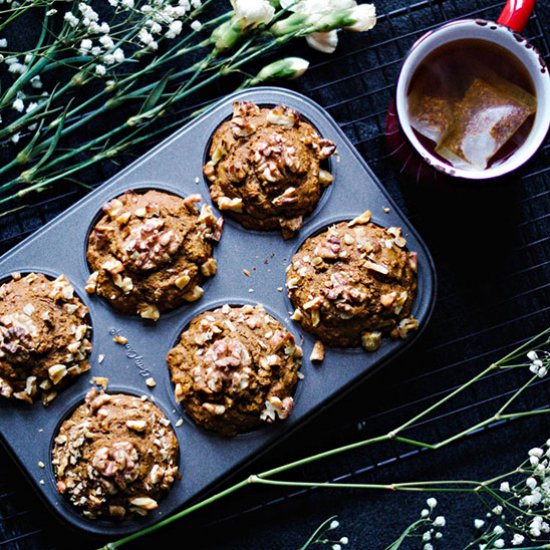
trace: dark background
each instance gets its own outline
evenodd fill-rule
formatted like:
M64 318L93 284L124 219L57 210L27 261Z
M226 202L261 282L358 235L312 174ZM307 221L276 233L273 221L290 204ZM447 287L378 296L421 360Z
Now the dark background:
M313 68L290 86L326 106L425 239L433 254L439 276L439 293L432 322L414 348L322 413L316 420L249 468L248 474L324 449L388 431L469 378L527 338L549 326L550 294L550 145L548 141L533 160L518 173L502 181L469 185L413 183L400 174L401 165L388 156L383 135L385 115L403 56L416 38L434 26L456 17L497 18L501 4L472 0L423 1L413 4L398 1L378 0L379 23L369 34L343 35L337 53L327 57L295 44L286 52L311 58ZM338 514L341 524L336 537L348 536L353 549L382 549L418 516L427 495L324 489L296 492L253 487L130 547L147 549L154 545L211 549L295 549L327 517ZM435 453L391 445L363 449L303 468L292 474L294 480L384 482L426 479L485 479L512 468L524 459L528 449L550 438L549 421L542 417L491 427ZM5 550L93 548L101 545L65 527L44 507L11 460L0 451L0 549ZM490 416L507 392L526 378L514 373L491 375L434 417L413 429L414 436L433 442ZM0 248L4 252L79 198L84 191L61 188L11 216L0 218ZM474 536L473 520L488 511L474 496L443 495L437 510L448 518L444 538L438 548L459 549ZM526 32L548 61L549 49L545 33L550 33L550 2L541 0ZM518 408L549 404L548 382L542 381L518 402ZM104 165L86 175L90 182L100 183L122 166ZM228 90L218 87L209 93L216 96ZM417 539L411 548L422 547Z

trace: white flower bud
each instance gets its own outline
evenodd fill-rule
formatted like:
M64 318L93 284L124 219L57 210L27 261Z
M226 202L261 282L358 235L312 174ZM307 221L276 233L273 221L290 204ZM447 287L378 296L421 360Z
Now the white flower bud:
M267 24L273 19L275 12L275 8L266 0L231 0L231 3L235 11L235 17L240 23L241 28L255 27L261 24Z
M310 47L323 53L331 54L335 51L338 43L338 35L336 29L328 32L316 32L311 34L306 37L307 42Z
M356 22L351 25L345 27L346 30L356 32L364 32L373 28L376 24L376 12L374 4L361 4L351 10L349 17Z

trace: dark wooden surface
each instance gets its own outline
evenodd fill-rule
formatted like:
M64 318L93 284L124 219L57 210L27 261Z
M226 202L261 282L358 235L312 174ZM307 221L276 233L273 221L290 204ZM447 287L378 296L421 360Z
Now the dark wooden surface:
M528 165L505 181L472 186L420 185L407 182L399 175L400 167L388 157L383 136L384 116L403 55L418 36L428 29L451 18L468 16L496 18L500 4L471 0L426 1L415 4L389 0L378 1L379 25L367 35L342 36L338 53L327 57L296 45L290 51L310 57L314 68L292 86L327 107L419 230L434 255L439 275L439 293L434 317L424 336L410 352L371 378L344 399L323 413L316 421L251 467L252 473L305 454L387 431L497 358L518 342L549 326L550 294L550 146L548 142ZM325 518L338 513L342 526L336 533L350 537L350 549L382 549L417 517L426 496L352 491L317 490L298 493L256 487L230 498L131 547L144 549L156 545L211 549L296 549ZM391 446L355 452L298 470L293 477L303 480L395 481L438 478L484 479L520 462L530 447L550 437L549 422L543 417L492 428L437 453L415 452ZM10 460L0 451L0 549L5 550L45 550L98 547L98 543L70 531L46 510ZM495 376L480 383L467 397L449 406L442 415L417 428L417 436L433 441L485 418L499 397L519 381L509 376ZM441 549L460 549L473 533L473 519L486 513L476 498L442 496L439 509L449 522ZM0 220L0 244L5 251L79 197L80 191ZM527 31L548 61L548 43L542 34L550 31L550 2L541 1ZM543 381L519 402L525 406L549 403L548 383ZM106 165L88 177L99 182L118 168Z

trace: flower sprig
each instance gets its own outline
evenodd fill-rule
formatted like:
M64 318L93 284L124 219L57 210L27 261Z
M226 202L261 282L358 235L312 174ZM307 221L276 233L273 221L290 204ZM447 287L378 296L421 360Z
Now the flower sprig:
M0 92L0 143L14 153L0 167L0 205L5 206L33 192L41 191L62 180L76 176L86 168L133 150L145 141L156 141L175 126L170 121L157 132L156 122L208 86L230 74L244 74L240 89L276 78L292 78L301 75L308 66L307 60L285 60L254 77L246 74L247 67L291 40L323 30L335 29L365 30L375 24L374 8L370 8L368 24L364 21L364 9L353 0L346 0L346 5L332 10L333 0L318 0L309 6L309 12L300 14L303 24L293 19L298 13L291 14L294 5L265 0L232 0L230 10L212 18L207 17L214 0L110 0L101 12L94 7L99 0L78 0L62 3L44 0L22 0L20 4L9 3L9 24L28 11L42 21L42 31L34 48L25 52L10 51L8 41L0 36L0 71L4 70L3 80L11 78L12 82ZM173 121L179 126L195 112Z
M394 492L437 492L471 493L480 497L487 496L503 508L512 508L525 516L532 516L533 521L540 513L514 502L495 485L513 474L521 473L523 470L515 470L485 481L463 480L449 480L385 483L349 483L322 481L292 481L273 478L299 467L357 449L392 441L433 451L456 442L477 431L494 423L550 413L550 407L540 408L511 410L517 399L534 383L539 379L539 371L535 374L531 372L533 357L531 351L538 350L537 361L542 355L542 351L550 345L550 327L474 376L465 383L388 433L334 448L279 466L249 477L145 529L104 546L102 550L113 550L183 518L227 496L252 485L269 485L287 487L298 487L378 490ZM435 442L422 441L408 437L405 432L458 396L463 394L489 375L498 372L505 374L513 369L523 369L528 377L495 412L483 420L442 440ZM547 457L530 456L529 461L532 468L544 468L550 477L550 450ZM546 514L550 513L550 478L548 482L548 501L544 500ZM439 527L445 526L445 517L437 521ZM541 492L534 487L530 492ZM543 366L548 359L545 355Z

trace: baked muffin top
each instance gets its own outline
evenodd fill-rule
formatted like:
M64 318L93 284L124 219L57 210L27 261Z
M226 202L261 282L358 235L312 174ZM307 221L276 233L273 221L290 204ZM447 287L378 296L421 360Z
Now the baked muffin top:
M211 197L221 211L227 211L245 227L260 230L280 229L286 239L294 234L302 227L303 218L311 213L317 205L324 189L333 181L333 176L320 165L335 152L336 145L328 139L322 139L312 125L302 119L299 113L287 107L262 108L250 102L243 101L234 103L232 118L221 125L214 133L207 163L204 168L204 173L210 183Z
M406 241L399 227L384 228L373 223L369 211L351 221L336 224L325 231L308 239L294 256L288 269L286 283L290 300L296 309L292 318L301 322L304 329L316 335L324 342L332 346L352 347L362 345L368 351L375 351L379 346L383 335L405 338L410 331L416 329L419 323L410 316L411 308L416 294L417 255L406 250Z
M52 281L42 274L32 273L23 276L17 273L7 282L0 286L0 396L31 403L40 395L45 406L55 398L59 390L71 379L89 370L88 357L92 349L88 310L75 294L73 288L63 274Z
M87 258L92 271L85 290L105 297L113 307L125 313L138 313L142 318L157 320L161 312L173 309L183 303L198 300L204 293L200 285L206 277L213 276L217 270L216 260L212 256L214 243L220 240L223 218L216 219L208 205L204 204L199 211L196 205L201 199L200 195L192 195L184 199L171 194L155 190L150 190L143 193L130 191L109 202L103 209L104 214L91 231L88 240Z
M151 401L126 394L109 394L101 392L94 388L87 395L84 402L62 424L56 437L52 454L52 462L59 492L63 495L87 517L91 519L102 517L121 519L129 515L144 515L158 507L158 500L167 492L178 477L178 441L166 417Z
M226 305L216 310L203 313L194 318L188 329L183 332L178 343L168 354L167 359L175 389L176 400L182 403L188 413L196 423L205 428L229 436L248 430L264 422L273 422L278 419L285 419L291 412L294 402L292 397L298 380L298 373L301 363L302 351L291 334L260 306L232 307Z

